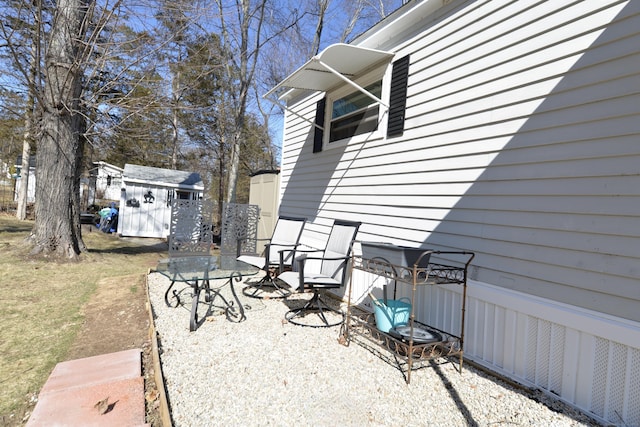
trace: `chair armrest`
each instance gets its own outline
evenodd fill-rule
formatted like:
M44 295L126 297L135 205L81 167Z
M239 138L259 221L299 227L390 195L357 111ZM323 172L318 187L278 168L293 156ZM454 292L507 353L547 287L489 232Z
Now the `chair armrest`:
M312 260L337 261L342 261L347 264L351 258L350 255L339 257L315 257L304 254L294 259L298 267L298 273L300 286L301 290L305 288L305 265L307 261Z
M269 241L272 239L268 238L251 238L251 240L258 241ZM240 237L236 239L239 241L249 240L249 238L247 237Z
M318 257L302 255L300 258L304 257L304 261L309 260L319 260L334 261L343 260L348 261L351 257L352 256L332 257Z
M283 272L284 266L284 252L291 252L295 253L295 248L299 245L296 243L292 244L288 244L284 243L283 244L277 243L267 243L265 245L264 254L268 264L271 259L271 253L270 255L272 245L273 246L286 248L278 250L279 258L279 274Z
M343 261L348 262L352 256L334 257L318 257L308 256L304 253L302 256L296 257L294 261L298 264L298 271L303 271L305 263L310 260L338 261Z
M285 252L289 252L292 253L292 264L291 262L292 268L296 258L296 254L298 251L298 246L300 246L300 243L294 243L296 244L286 245L276 244L274 245L281 246L290 247L293 249L282 249L278 251L279 255L279 273L282 273L284 269L285 262L284 261Z
M305 263L307 258L305 254L301 256L296 258L295 259L294 261L298 263L298 267L299 281L300 290L304 290L304 269Z
M299 244L298 246L302 246L302 248L297 247L294 251L293 256L294 260L299 257L298 256L297 254L301 254L300 256L308 257L313 254L324 254L326 250L322 249L317 249L303 244ZM322 257L319 258L315 257L312 259L322 259ZM282 253L281 255L281 261L282 259Z

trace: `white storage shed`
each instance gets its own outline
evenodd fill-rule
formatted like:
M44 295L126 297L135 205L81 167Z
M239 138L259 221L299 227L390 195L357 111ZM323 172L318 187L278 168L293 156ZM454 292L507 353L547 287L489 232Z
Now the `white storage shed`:
M196 200L202 198L204 189L203 183L199 174L194 172L182 171L127 164L124 168L120 198L118 229L118 234L125 236L165 238L169 235L169 229L171 213L171 201L175 198L181 199Z

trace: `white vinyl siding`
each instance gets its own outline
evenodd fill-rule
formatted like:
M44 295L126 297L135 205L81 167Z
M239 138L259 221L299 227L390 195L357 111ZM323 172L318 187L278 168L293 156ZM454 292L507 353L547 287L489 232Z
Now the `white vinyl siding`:
M474 279L640 321L639 259L637 251L640 228L635 223L640 203L640 146L637 142L640 134L640 15L632 2L546 2L520 1L516 2L478 2L449 15L404 44L397 57L410 54L411 60L404 136L400 138L368 140L310 157L308 150L298 151L309 137L309 126L295 117L288 117L283 159L284 204L287 213L309 216L308 208L327 223L333 218L356 219L364 222L360 235L369 239L476 251ZM315 102L313 98L300 111L310 116Z
M120 200L119 219L119 224L118 233L124 236L163 238L168 236L171 212L171 209L167 202L167 189L156 185L127 182L125 177L125 186L127 184L126 197ZM144 195L150 190L156 199L152 203L145 203ZM139 202L137 207L128 206L126 201L135 199Z

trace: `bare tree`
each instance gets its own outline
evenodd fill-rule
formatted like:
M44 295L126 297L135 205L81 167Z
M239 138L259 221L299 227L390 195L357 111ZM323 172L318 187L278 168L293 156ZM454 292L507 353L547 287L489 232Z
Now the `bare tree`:
M324 25L325 16L331 0L317 0L317 19L313 42L311 50L313 56L319 53Z
M45 84L42 102L42 125L38 148L36 175L37 180L35 213L36 219L31 237L35 245L33 253L53 254L67 258L75 258L86 249L81 237L80 222L79 184L85 129L84 118L79 112L83 70L88 51L84 41L93 0L58 0L48 40L48 49L45 61Z
M266 128L271 111L262 108L257 94L289 72L312 52L317 53L327 41L342 39L360 27L349 18L366 16L352 11L371 10L375 1L376 11L392 0L371 0L367 8L357 9L346 0L220 0L200 2L189 10L190 15L176 26L198 32L205 39L213 34L219 37L219 53L211 60L216 64L202 73L181 68L185 56L176 57L173 66L159 64L157 51L170 51L176 40L177 30L158 38L153 26L159 25L155 17L141 17L136 25L128 26L119 10L128 3L120 0L61 0L51 4L44 0L11 0L35 11L40 2L47 4L45 24L48 36L43 49L44 62L36 60L37 76L44 74L44 85L35 85L33 100L42 122L36 139L38 154L36 206L36 220L32 235L34 251L74 258L84 249L79 227L79 181L85 144L105 154L112 150L111 141L120 141L118 147L156 156L152 163L170 161L175 168L178 159L177 138L198 138L186 130L185 114L204 116L207 111L223 115L210 122L211 128L225 126L209 146L218 162L220 177L226 174L226 201L235 201L239 169L257 167L266 159L274 165L274 155ZM188 75L191 81L212 78L214 72L224 83L216 102L220 108L194 104L195 96L187 103L183 102L184 94L199 87L182 77ZM282 40L303 40L310 21L316 30L308 44L294 42L294 50ZM149 9L134 8L127 11L130 19L146 10L161 10L157 7ZM29 81L30 70L23 59L21 72L24 82ZM185 152L183 157L192 159L205 145L201 145L192 153ZM282 50L284 59L273 60L276 47ZM164 0L148 0L174 8L178 7ZM336 30L335 17L345 24ZM327 28L331 28L331 37L325 37ZM141 132L138 123L148 128Z
M229 75L235 77L236 87L234 98L234 123L235 129L231 143L231 152L229 162L227 184L227 202L235 202L236 194L236 186L240 161L241 143L246 126L247 110L251 86L254 82L257 67L261 59L262 50L268 43L297 25L306 13L296 8L282 10L282 4L269 0L236 0L232 1L216 0L219 12L219 21L222 44Z
M6 10L3 24L0 28L0 40L4 40L4 44L0 43L0 47L4 47L9 54L4 56L11 63L14 73L7 73L9 78L15 81L25 81L26 103L23 116L24 128L22 140L22 151L21 178L17 201L17 217L23 221L26 217L29 177L30 156L32 149L34 134L34 127L36 120L35 99L39 83L39 73L42 24L42 0L15 0L6 5L13 7Z
M178 156L180 148L180 132L181 124L179 118L182 102L183 94L186 89L182 76L183 72L182 65L187 55L186 50L189 43L189 29L195 26L195 19L188 17L188 12L194 4L193 0L175 0L171 1L161 0L160 5L161 10L155 17L160 23L160 36L166 41L168 49L160 49L161 57L167 61L168 65L166 69L169 74L171 92L169 96L169 104L171 112L171 168L176 169L178 165Z

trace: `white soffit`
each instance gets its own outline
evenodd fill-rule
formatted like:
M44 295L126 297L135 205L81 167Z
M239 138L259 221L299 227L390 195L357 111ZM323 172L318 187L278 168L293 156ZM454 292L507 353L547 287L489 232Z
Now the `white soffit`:
M279 89L284 88L314 91L325 91L345 81L351 82L354 77L362 74L374 66L388 63L392 60L394 53L346 44L338 43L329 46L320 53L312 58L265 94L265 98L271 95ZM286 95L291 95L290 90ZM284 95L279 98L289 97Z

